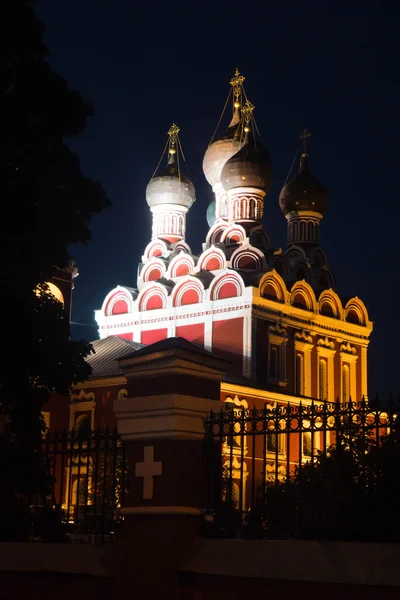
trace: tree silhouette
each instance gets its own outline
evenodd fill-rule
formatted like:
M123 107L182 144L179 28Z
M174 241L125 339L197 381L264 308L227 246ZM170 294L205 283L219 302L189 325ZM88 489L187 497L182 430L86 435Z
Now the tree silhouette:
M83 132L93 109L76 91L69 89L65 80L52 70L46 60L48 52L42 40L43 27L36 16L29 0L16 0L9 3L0 27L2 42L0 70L0 190L2 201L2 234L0 238L0 289L3 351L0 366L0 411L2 427L2 469L7 463L6 448L11 448L20 455L38 452L41 438L41 410L51 391L66 395L73 384L89 377L90 370L84 358L92 351L88 342L69 340L69 322L61 304L48 294L45 283L51 278L55 268L66 269L70 261L69 248L72 243L86 244L90 238L89 226L92 215L104 209L111 203L100 184L82 175L79 159L66 144L66 140ZM21 493L24 498L27 493L26 482L13 479L7 487L10 498Z
M323 453L319 453L314 464L309 463L299 468L290 481L266 489L262 510L267 526L267 536L274 538L316 539L360 541L400 542L400 521L398 517L397 499L400 491L399 477L400 471L400 437L396 423L388 435L377 440L374 435L355 425L343 432L338 441Z

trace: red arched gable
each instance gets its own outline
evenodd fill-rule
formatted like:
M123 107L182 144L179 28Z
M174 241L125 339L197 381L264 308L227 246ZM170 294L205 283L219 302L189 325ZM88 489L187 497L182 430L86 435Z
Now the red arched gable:
M227 283L222 284L219 290L218 295L218 299L222 299L227 298L236 297L239 295L238 292L237 287L234 283L230 282L225 282Z
M163 308L163 297L159 294L155 293L148 299L146 307L147 310L151 310Z
M222 235L224 231L224 229L219 229L214 235L212 239L212 243L216 244L220 242L221 240Z
M239 233L234 233L229 236L228 241L230 243L235 242L239 242L241 241L241 237Z
M178 277L188 275L190 271L189 266L186 262L182 262L176 267L175 276Z
M200 302L200 298L199 293L197 290L193 289L189 289L185 291L184 291L182 295L180 305L184 305L195 304Z
M203 270L209 271L221 269L222 267L221 261L219 257L212 256L207 260L205 262L203 268Z
M162 273L160 268L158 267L154 267L147 273L146 280L149 281L155 281L161 278L162 277Z
M123 314L128 312L128 305L126 301L126 300L121 299L116 301L112 307L112 315L114 315Z
M243 256L239 256L237 262L237 268L242 269L252 269L256 270L256 269L260 268L259 261L253 256L244 254Z

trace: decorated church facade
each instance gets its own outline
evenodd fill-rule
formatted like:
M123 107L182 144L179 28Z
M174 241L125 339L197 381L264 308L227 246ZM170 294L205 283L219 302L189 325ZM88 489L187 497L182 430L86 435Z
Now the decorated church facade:
M153 222L149 243L143 251L136 281L132 281L132 287L118 286L107 294L101 307L95 313L100 339L94 342L95 353L88 359L93 368L92 379L79 385L61 410L50 401L47 413L51 428L67 423L70 429L77 427L77 418L87 416L91 426L113 425L112 402L127 394L124 376L117 361L142 347L175 337L183 338L209 352L228 359L230 367L221 386L221 400L241 406L339 400L343 402L367 397L367 354L372 326L366 307L358 297L342 299L335 290L335 282L320 240L320 226L328 205L328 190L311 175L307 150L308 132L303 130L298 172L280 191L279 204L287 224L287 242L285 248L275 248L262 224L264 202L271 185L272 171L269 153L258 137L254 119L254 107L246 96L243 77L237 71L231 81L232 117L226 130L212 141L204 155L203 172L214 193L214 199L207 209L208 231L200 252L194 253L186 237L186 221L195 198L195 187L185 172L178 127L174 124L169 130L163 165L156 172L146 188L146 200Z

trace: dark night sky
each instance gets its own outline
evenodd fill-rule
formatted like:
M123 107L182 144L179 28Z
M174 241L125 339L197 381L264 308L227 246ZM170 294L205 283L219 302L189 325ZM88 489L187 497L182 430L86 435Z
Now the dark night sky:
M343 296L358 295L365 302L375 325L370 348L370 392L399 391L397 339L400 335L398 257L399 216L398 181L398 110L400 99L395 35L400 22L396 15L383 15L377 3L365 2L351 14L325 14L318 3L277 3L265 6L263 15L251 11L248 25L243 2L239 12L226 8L202 5L202 15L169 12L172 3L153 3L139 15L135 2L120 0L38 0L37 11L46 28L46 42L51 50L50 64L96 108L84 134L70 143L80 157L84 174L101 181L113 201L113 207L92 220L92 241L87 248L73 248L80 272L74 293L73 321L93 325L93 311L99 308L107 292L117 284L136 286L136 266L151 234L151 218L145 199L145 187L158 161L172 120L181 126L181 139L198 198L189 215L187 239L193 251L198 252L207 230L205 211L213 194L202 173L202 159L229 90L228 83L237 65L246 78L246 92L255 105L261 139L271 152L274 168L274 184L266 198L264 224L276 248L286 244L286 223L278 207L278 195L296 151L298 134L304 126L311 130L310 163L313 174L328 188L330 204L322 226L321 242L336 278L336 290ZM73 327L74 337L97 338L96 327Z

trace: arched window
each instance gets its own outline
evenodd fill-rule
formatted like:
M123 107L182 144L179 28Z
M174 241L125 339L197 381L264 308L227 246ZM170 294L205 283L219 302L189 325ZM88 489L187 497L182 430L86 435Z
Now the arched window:
M320 309L320 314L322 314L322 315L334 318L335 316L333 309L331 304L327 302L323 302L323 303Z
M297 293L299 294L296 294L293 300L293 306L306 310L308 309L306 300L303 294Z
M64 305L64 300L63 295L61 291L56 285L51 282L45 282L48 287L48 293L52 295L60 302Z
M350 377L349 366L347 365L343 365L342 372L342 403L346 403L350 401Z
M302 354L298 352L296 353L295 368L295 388L296 394L300 395L304 395L304 358Z
M86 441L89 439L91 428L91 420L89 414L81 414L76 420L74 429L75 429L77 439L80 441Z
M358 324L360 324L360 319L358 314L355 310L351 309L348 312L347 317L347 321L351 323Z
M320 359L319 364L319 399L322 400L326 400L327 398L327 363L325 359Z

